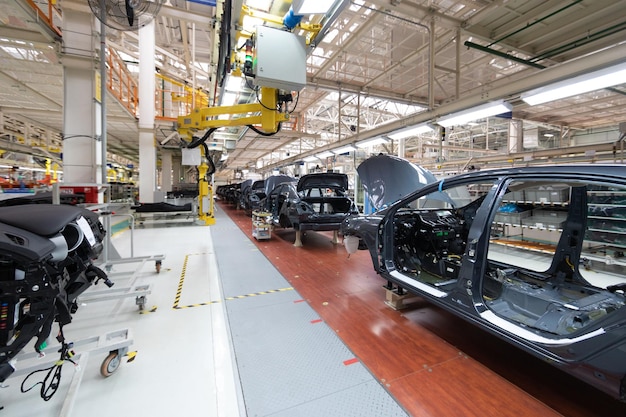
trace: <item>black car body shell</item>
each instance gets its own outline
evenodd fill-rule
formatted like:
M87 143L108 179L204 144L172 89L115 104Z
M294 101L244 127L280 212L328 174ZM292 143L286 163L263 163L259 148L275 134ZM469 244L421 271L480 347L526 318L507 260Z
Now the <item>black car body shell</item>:
M265 198L266 194L265 189L265 180L255 180L247 190L244 196L245 204L245 209L249 214L253 211L261 209L261 201Z
M346 174L336 173L315 173L302 176L297 182L284 182L269 193L265 204L266 210L272 213L272 220L275 225L287 228L293 228L299 231L330 231L339 230L343 221L348 215L357 213L356 207L351 198L347 196L348 179Z
M626 402L626 276L621 269L616 275L621 284L604 287L591 285L582 270L585 259L581 254L588 226L589 195L594 184L601 184L604 193L626 193L626 165L577 165L571 166L532 167L480 171L448 178L426 186L384 209L369 215L355 215L347 217L342 226L343 236L357 236L369 251L376 271L389 283L419 295L536 356L545 360L616 398ZM492 225L505 195L515 189L513 184L571 184L566 219L547 270L540 272L519 265L514 266L488 258L493 236ZM417 201L426 201L428 196L477 184L491 184L482 196L466 206L443 210L414 208ZM421 242L435 242L434 234L448 233L451 224L461 225L447 242L446 251L436 255ZM450 242L455 239L459 242L453 255ZM411 230L408 238L398 236L406 230ZM432 267L437 261L443 265L439 269ZM489 288L498 288L493 294Z

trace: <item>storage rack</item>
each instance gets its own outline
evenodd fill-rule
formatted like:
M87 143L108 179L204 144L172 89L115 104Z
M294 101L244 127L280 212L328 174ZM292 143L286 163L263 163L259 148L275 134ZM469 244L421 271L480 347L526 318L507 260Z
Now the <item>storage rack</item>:
M260 240L266 240L271 239L271 213L267 212L259 211L252 211L252 235L255 239Z

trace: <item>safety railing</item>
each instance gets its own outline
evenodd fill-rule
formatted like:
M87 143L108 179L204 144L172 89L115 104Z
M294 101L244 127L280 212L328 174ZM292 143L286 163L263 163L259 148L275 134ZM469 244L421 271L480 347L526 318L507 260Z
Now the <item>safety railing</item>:
M155 102L156 118L162 120L169 120L174 121L180 116L190 114L193 108L206 107L209 105L208 94L200 89L195 89L187 84L162 75L157 73L155 87Z
M177 117L191 113L192 109L196 107L208 107L208 95L200 89L194 89L184 83L156 73L155 90L155 116L157 120L176 121ZM138 102L138 84L133 75L128 69L124 62L114 50L107 48L107 87L111 94L132 114L137 118Z
M26 3L30 5L37 14L37 18L44 22L46 25L58 35L61 36L62 34L61 30L62 16L60 9L58 7L56 0L26 0Z
M138 104L138 86L133 76L115 50L107 48L106 56L107 62L107 88L132 115L137 116Z
M202 107L207 107L209 103L208 94L200 89L195 89L183 82L166 77L160 74L156 74L155 91L155 116L157 120L175 121L177 117L191 113L193 108ZM135 77L115 50L107 47L106 52L107 74L107 89L133 116L138 117L138 85ZM61 28L62 16L56 0L26 0L42 21L61 37L62 34Z

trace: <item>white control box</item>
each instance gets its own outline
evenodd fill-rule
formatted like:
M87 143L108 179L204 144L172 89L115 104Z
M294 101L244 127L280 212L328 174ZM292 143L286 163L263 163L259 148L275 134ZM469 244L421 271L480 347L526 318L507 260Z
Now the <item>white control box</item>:
M256 58L253 70L255 77L255 85L263 87L270 87L290 91L300 91L306 84L306 61L307 57L305 39L290 32L265 26L256 26Z

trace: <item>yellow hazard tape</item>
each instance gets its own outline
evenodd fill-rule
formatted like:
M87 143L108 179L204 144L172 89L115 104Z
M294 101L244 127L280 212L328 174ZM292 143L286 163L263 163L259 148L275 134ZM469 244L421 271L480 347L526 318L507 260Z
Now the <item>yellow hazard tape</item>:
M289 287L271 290L264 291L242 295L227 297L223 300L216 300L205 302L192 304L183 306L179 305L180 299L182 292L188 261L190 255L186 255L183 265L179 282L174 300L173 309L180 309L203 306L211 305L220 303L224 301L229 301L237 299L241 299L251 297L293 290L293 287Z

